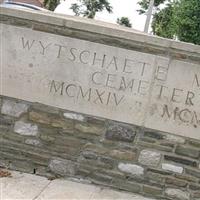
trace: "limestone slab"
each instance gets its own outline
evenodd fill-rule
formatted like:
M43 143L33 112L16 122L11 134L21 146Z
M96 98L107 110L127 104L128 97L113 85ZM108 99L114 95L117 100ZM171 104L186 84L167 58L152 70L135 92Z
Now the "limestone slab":
M6 25L2 25L2 34L3 41L1 45L3 51L2 74L2 95L23 99L33 102L38 102L66 109L73 111L116 120L129 122L142 125L146 108L155 66L155 62L156 56L149 54L113 47L77 39L55 35L38 31Z
M4 114L16 117L18 117L22 114L26 112L27 112L28 108L28 105L22 103L18 103L11 100L4 100L3 103L1 110L1 113Z
M93 200L118 200L116 199L121 200L153 200L152 198L142 197L144 196L137 195L130 193L120 192L109 189L103 189L101 190L100 191L100 192L94 194L92 197Z
M53 180L49 185L40 195L36 200L44 200L49 199L47 200L54 199L64 199L77 199L75 200L87 199L89 200L94 194L99 192L100 190L101 189L95 186L79 183L69 181L65 180Z
M183 173L183 167L174 165L175 164L163 163L162 164L162 169L170 171L177 173L181 173L179 174Z
M138 160L138 162L144 165L154 166L154 167L158 166L159 163L161 159L161 154L158 152L157 152L150 150L144 149L146 150L142 150L140 153Z
M37 135L38 131L38 129L37 125L31 124L32 123L28 123L21 121L16 121L14 127L14 132L15 132L21 135L32 136L33 136Z
M160 72L157 72L159 77L155 78L154 83L154 87L152 88L150 105L148 109L149 109L145 122L145 126L150 128L180 135L193 138L200 139L200 64L194 64L177 60L171 60L168 66L163 67L156 69Z
M1 188L0 192L0 196L2 200L14 200L12 199L19 200L30 200L34 199L37 195L39 195L42 190L51 182L45 178L33 175L23 173L12 171L11 172L12 177L10 177L0 178L0 184Z
M169 56L163 57L148 53L138 52L68 37L33 30L26 28L15 27L10 25L2 25L1 33L2 60L1 67L3 75L0 80L1 94L7 96L40 103L69 110L74 112L87 114L133 124L174 134L194 138L200 140L200 65L175 59Z
M143 175L144 173L144 168L138 165L126 163L119 163L118 167L120 171L127 173L130 173L134 175Z
M83 182L79 182L70 180L58 179L51 181L47 180L47 178L41 177L36 175L32 175L15 171L9 171L12 176L8 177L0 178L0 199L5 200L45 200L50 199L59 200L63 199L68 200L76 199L76 200L80 199L81 200L85 199L90 200L100 199L105 200L109 199L112 200L116 199L145 200L152 200L154 199L145 197L135 194L121 191L117 191L110 188L101 187Z

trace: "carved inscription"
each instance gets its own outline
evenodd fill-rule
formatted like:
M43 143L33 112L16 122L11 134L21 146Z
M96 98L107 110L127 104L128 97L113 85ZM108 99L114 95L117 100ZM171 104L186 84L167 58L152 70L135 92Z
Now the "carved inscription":
M5 57L3 61L3 69L4 75L1 82L4 86L1 94L31 101L35 101L75 111L125 122L174 133L181 135L185 135L185 131L190 131L191 137L200 138L200 65L176 60L169 57L165 57L108 46L87 41L24 29L4 25L2 38L3 37ZM22 88L18 91L16 88Z
M56 80L50 80L49 89L49 93L52 94L66 96L67 98L71 98L77 101L87 101L93 104L100 104L108 106L110 105L114 106L118 106L126 102L127 93L136 96L148 96L150 88L151 77L148 76L149 72L153 71L153 66L151 63L140 60L136 58L131 59L131 58L114 55L111 56L104 53L99 52L88 49L79 49L69 45L65 45L51 42L47 43L43 41L34 39L34 41L24 37L21 37L21 44L22 49L26 52L33 52L37 50L38 53L44 56L48 56L50 52L54 49L54 59L57 60L63 59L70 63L81 64L81 67L86 68L90 68L91 72L86 75L90 83L90 87L84 87L80 84L74 83L70 83L64 80L60 81Z
M50 93L56 94L59 95L65 95L69 98L72 98L78 100L82 100L94 103L95 104L103 104L108 106L109 104L117 106L122 103L123 103L124 97L124 95L120 95L116 93L108 92L107 92L104 90L94 89L92 88L86 89L79 85L71 83L59 82L54 81L56 80L52 80L50 83Z

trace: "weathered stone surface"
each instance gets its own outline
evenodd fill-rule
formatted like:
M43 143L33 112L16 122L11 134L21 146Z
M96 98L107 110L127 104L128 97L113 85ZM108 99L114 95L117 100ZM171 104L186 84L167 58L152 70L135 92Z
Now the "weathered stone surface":
M142 150L140 153L138 160L138 162L144 165L152 166L156 166L154 167L158 166L159 163L161 159L161 154L158 152L151 150L150 150L144 149L146 150Z
M145 131L144 134L144 136L152 138L159 140L162 140L164 137L164 135L155 131L154 132L150 131Z
M162 169L165 170L170 171L181 174L183 173L183 167L172 164L166 163L162 163Z
M112 140L128 142L133 142L136 133L129 127L122 126L116 125L111 125L106 132L106 138Z
M181 189L168 188L165 190L165 194L170 197L173 198L175 198L179 200L190 200L190 194L188 192L180 190Z
M29 107L30 106L24 103L18 102L17 102L13 100L3 100L3 104L1 109L1 113L4 114L15 117L19 117L21 114L26 113Z
M120 179L114 179L112 182L114 186L122 190L131 191L129 192L134 192L138 193L141 192L142 188L143 187L139 184L131 182L126 180L127 181L124 181Z
M70 129L68 130L70 130L74 128L74 123L72 121L59 119L53 119L51 123L51 124L53 127L62 128L66 130Z
M78 123L75 125L75 129L79 131L84 133L88 133L96 135L102 135L104 132L105 128L101 126L97 125L94 125L90 124L86 125Z
M75 173L75 164L71 161L65 159L55 158L51 160L49 164L49 168L53 173L64 176L67 175L74 175Z
M181 180L174 178L168 177L165 179L165 183L173 186L182 187L186 187L187 186L187 182L183 180Z
M135 160L137 155L136 152L126 151L114 150L112 150L108 152L109 156L110 156L116 159L125 160L131 160L129 161Z
M5 115L0 115L0 127L4 128L2 129L7 129L11 128L12 124L13 126L14 121L12 117Z
M37 112L41 112L45 113L43 112L50 114L59 114L59 110L61 109L51 106L50 106L43 104L37 103L33 103L31 107L33 111Z
M194 177L190 175L181 174L183 175L177 174L175 174L175 178L176 177L179 179L194 183L198 182L198 178L196 177Z
M85 151L81 153L82 156L87 159L97 160L98 156L93 152L87 151Z
M166 134L168 135L164 135L166 136L164 137L166 141L167 140L170 142L178 143L183 144L185 143L185 139L182 137L177 136L170 134Z
M198 149L193 149L189 147L180 145L176 147L175 153L177 153L177 154L193 158L198 158L200 155L200 150Z
M146 193L150 195L156 197L154 196L162 195L162 190L163 192L162 188L152 187L153 186L144 185L143 188L144 193Z
M143 175L144 173L144 168L138 165L126 163L119 163L118 165L118 169L123 172L132 174L133 175Z
M18 121L16 122L15 123L14 128L14 132L15 132L21 135L30 136L36 136L38 133L38 129L37 125L31 124L32 123L27 123L22 121Z
M194 140L190 140L189 139L188 144L193 147L200 148L200 141Z
M169 172L165 171L155 168L149 168L148 167L147 172L152 172L156 174L165 176L170 175L174 174L172 173L174 172Z
M194 161L189 159L186 159L174 156L166 155L164 156L165 160L176 162L182 164L191 166L196 167L197 167L197 162Z
M91 152L96 152L96 153L105 155L108 154L108 149L101 146L90 143L87 143L83 148L84 150L93 151Z
M53 114L51 115L47 113L41 112L31 111L29 114L29 119L35 122L41 123L43 124L52 125L50 126L66 129L72 129L73 127L73 122L69 120L64 120L59 117L59 115L55 115Z
M69 112L65 112L63 115L65 118L70 119L76 120L79 121L85 121L85 117L83 115Z
M188 174L198 178L200 178L200 170L193 169L187 168L185 170L186 174Z
M200 191L200 184L196 184L190 183L189 185L189 189L194 190Z
M151 149L155 149L159 151L168 152L173 152L173 147L160 145L160 144L144 142L143 141L139 141L138 143L137 141L137 145L141 147L143 149L148 149L146 148Z
M146 176L148 179L149 180L150 180L157 183L163 183L164 181L164 176L163 175L152 172L150 172L148 171L146 175Z
M35 122L46 124L51 124L52 119L49 117L47 113L43 113L32 111L30 112L29 113L29 119Z
M25 145L26 144L37 146L40 146L41 144L39 140L33 139L26 139L25 141Z

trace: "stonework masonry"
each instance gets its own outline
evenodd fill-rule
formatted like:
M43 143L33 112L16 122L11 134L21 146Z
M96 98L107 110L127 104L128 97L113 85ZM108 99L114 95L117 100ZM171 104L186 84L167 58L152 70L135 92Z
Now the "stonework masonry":
M3 38L2 49L3 60L1 64L2 72L0 84L0 167L21 171L48 177L52 179L62 177L70 177L117 189L136 193L161 200L200 200L200 112L199 108L200 70L200 48L197 46L149 36L113 25L78 18L55 15L49 13L22 11L1 8L0 19L2 29L0 33ZM135 79L129 79L132 72L137 67ZM159 95L155 96L154 86L159 87ZM66 41L70 48L65 51L63 46ZM161 116L156 112L162 107ZM183 86L183 80L189 81ZM170 76L166 76L168 69ZM59 76L60 80L53 80ZM145 73L148 66L149 72ZM29 35L31 40L27 42ZM9 43L12 39L15 43ZM115 57L114 52L119 58Z
M74 177L87 180L93 183L133 192L139 193L143 195L160 199L195 200L200 199L200 141L177 136L162 132L148 129L118 122L76 113L36 103L32 103L6 97L1 97L0 152L0 166L15 170L19 170L24 172L33 173L51 178L62 177ZM3 108L10 102L20 106L22 102L28 107L27 111L22 113L19 117L14 116L12 111L2 114ZM185 151L180 151L181 146ZM190 152L195 152L192 157ZM128 136L123 134L128 133Z

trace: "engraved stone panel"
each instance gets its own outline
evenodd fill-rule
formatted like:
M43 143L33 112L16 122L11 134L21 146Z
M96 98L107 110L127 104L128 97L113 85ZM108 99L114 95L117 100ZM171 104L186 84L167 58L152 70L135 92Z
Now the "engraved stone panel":
M8 25L1 25L1 39L0 43L1 47L1 79L0 81L1 95L27 100L33 102L38 102L72 111L106 118L173 133L179 135L200 139L200 65L176 60L169 57L164 57L110 46L82 40L73 38L46 33L25 28L21 28Z
M93 115L142 125L147 104L153 75L156 56L127 50L67 37L59 36L47 33L39 32L28 29L12 27L12 26L3 25L3 42L2 85L2 94L31 101L41 102L46 104Z

